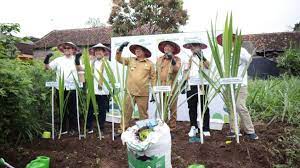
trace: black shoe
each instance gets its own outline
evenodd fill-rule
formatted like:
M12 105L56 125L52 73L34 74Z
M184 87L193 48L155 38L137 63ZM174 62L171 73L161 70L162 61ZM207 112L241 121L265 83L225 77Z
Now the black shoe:
M229 132L226 136L226 137L231 138L235 138L235 132ZM239 134L238 134L240 138L242 135L240 132Z
M250 134L246 134L246 138L250 139L251 140L258 140L259 139L257 135L254 133Z

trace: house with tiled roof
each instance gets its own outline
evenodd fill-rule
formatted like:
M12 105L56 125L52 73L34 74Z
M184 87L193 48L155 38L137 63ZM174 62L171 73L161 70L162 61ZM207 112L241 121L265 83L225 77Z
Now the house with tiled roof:
M293 32L283 32L271 33L253 34L243 35L243 42L246 43L250 43L251 47L249 45L245 46L249 51L253 51L254 48L256 48L255 52L255 56L256 55L272 58L276 58L279 54L283 52L287 49L291 47L300 47L300 32L295 31Z
M49 33L40 39L39 41L35 42L35 48L34 53L33 53L35 58L39 58L44 57L49 50L53 47L54 47L63 42L67 42L69 41L75 43L78 47L83 48L88 46L92 46L100 42L107 46L110 46L111 34L111 27L95 27L93 28L84 28L74 29L58 30L54 30Z
M277 59L280 54L284 53L285 50L289 48L300 48L300 32L295 31L293 32L283 32L271 33L255 34L243 35L243 42L244 46L252 55L252 61L248 69L248 75L255 79L257 77L266 79L270 76L279 76L280 72L279 68L277 66Z
M33 59L33 55L34 45L32 42L19 42L21 43L17 43L16 46L19 52L17 56L17 58L21 59L22 60L29 60Z

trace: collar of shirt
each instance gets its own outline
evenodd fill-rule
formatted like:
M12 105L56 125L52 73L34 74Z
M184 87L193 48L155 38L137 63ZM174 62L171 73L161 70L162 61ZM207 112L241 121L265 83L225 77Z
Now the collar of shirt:
M138 61L142 62L146 62L147 59L145 58L141 60L139 60L136 56L135 60Z

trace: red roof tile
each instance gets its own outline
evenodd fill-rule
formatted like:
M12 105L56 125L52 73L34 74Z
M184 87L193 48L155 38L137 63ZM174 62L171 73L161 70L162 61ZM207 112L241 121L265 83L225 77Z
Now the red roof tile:
M41 48L47 48L54 47L63 42L72 42L79 46L91 46L96 44L100 42L104 44L110 44L111 36L111 27L97 27L93 28L86 28L74 29L58 30L54 30L49 33L35 43L35 47L36 49Z

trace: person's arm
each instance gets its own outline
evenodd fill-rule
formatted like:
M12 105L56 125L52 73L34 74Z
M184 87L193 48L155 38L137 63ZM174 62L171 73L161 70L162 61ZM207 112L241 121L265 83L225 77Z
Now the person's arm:
M188 63L184 63L183 69L184 67L183 72L183 73L187 73L191 68L192 61L192 57L190 57Z
M128 65L129 63L129 58L126 58L122 57L121 53L122 54L121 52L117 51L116 54L116 61L122 64L124 63L124 65Z
M128 65L129 63L129 59L127 58L123 58L122 56L122 52L124 48L128 46L129 42L124 42L124 44L123 42L117 50L116 55L116 61L122 64L125 63L123 64Z
M84 71L84 69L81 65L80 58L82 55L82 53L77 53L75 56L75 63L76 69L78 72L83 71Z
M49 66L49 64L50 59L53 55L53 53L48 53L45 58L44 60L44 64L45 70L48 70L52 68Z
M249 62L250 60L251 62L251 56L246 49L242 48L241 50L240 59L240 63L243 64L247 65Z
M156 85L157 76L156 73L155 68L153 63L151 63L150 75L151 85L152 87Z
M203 61L203 64L205 69L209 69L210 65L210 63L207 59L206 61Z
M79 80L82 84L83 83L85 82L84 73L84 68L81 64L81 62L80 58L82 55L82 53L77 53L75 56L75 66L78 74Z
M171 63L173 67L173 72L176 73L178 72L181 66L181 59L178 57L173 57L171 61Z

